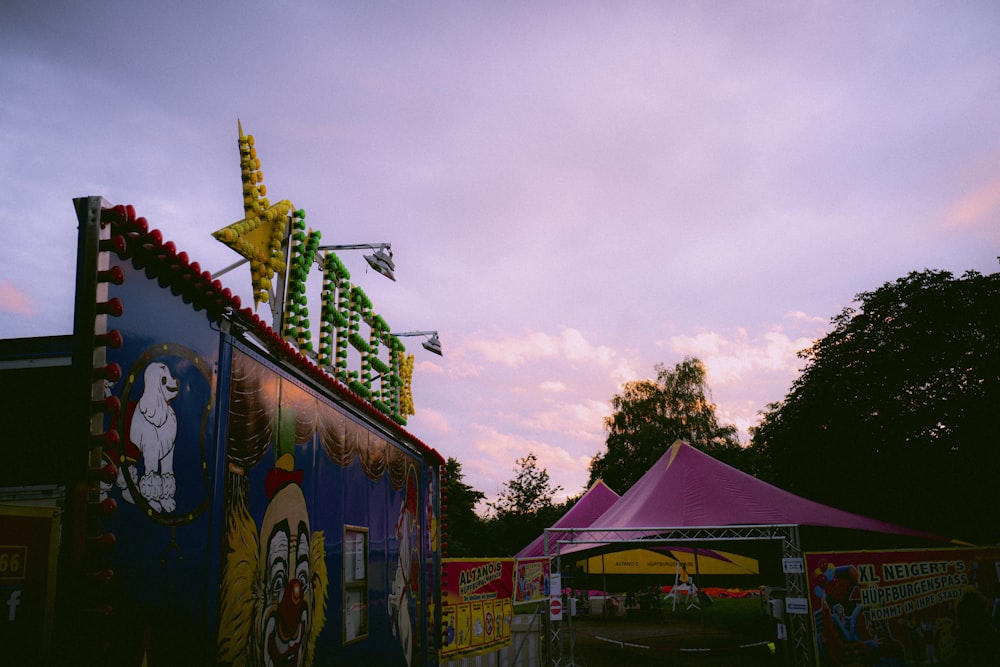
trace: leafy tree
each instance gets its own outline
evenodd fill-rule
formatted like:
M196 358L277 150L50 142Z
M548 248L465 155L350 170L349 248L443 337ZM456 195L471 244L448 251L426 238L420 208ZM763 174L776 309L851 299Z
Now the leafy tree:
M591 461L589 485L600 479L619 493L626 492L677 439L681 439L732 465L738 464L741 453L736 426L719 424L710 395L705 366L698 358L687 357L672 369L656 364L657 377L655 381L648 379L629 382L611 400L613 411L604 421L608 433L605 452L597 454Z
M995 419L1000 412L1000 273L986 276L971 271L956 280L951 273L927 270L913 273L855 297L856 307L846 307L832 322L834 330L800 355L808 364L783 401L771 405L752 434L750 451L757 475L794 492L851 511L965 540L994 542L1000 539L1000 524L995 509L1000 450Z
M529 543L560 516L563 510L554 503L554 495L563 488L552 485L548 471L539 467L537 457L532 451L526 457L516 460L515 477L506 482L497 500L488 504L494 513L489 523L497 555L513 555Z
M445 514L448 526L447 539L449 556L456 557L489 555L489 544L484 535L484 521L475 513L476 505L485 498L485 494L464 483L464 475L461 464L457 459L450 457L446 460L444 492L447 503L447 510Z
M546 469L538 467L537 455L530 451L527 456L516 461L515 477L504 484L504 488L496 501L490 504L498 515L511 514L526 515L535 514L553 506L554 494L563 489L561 486L551 486L549 473Z

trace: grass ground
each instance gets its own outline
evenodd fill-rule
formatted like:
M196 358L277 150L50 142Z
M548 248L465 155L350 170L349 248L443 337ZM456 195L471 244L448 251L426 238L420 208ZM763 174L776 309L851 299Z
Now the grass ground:
M563 622L564 635L569 635L572 626L572 648L568 636L563 641L563 655L567 664L589 667L642 667L646 665L673 665L679 667L737 665L751 667L780 664L780 657L773 653L774 623L763 614L759 598L715 598L711 604L704 604L699 608L666 608L607 619L579 617Z

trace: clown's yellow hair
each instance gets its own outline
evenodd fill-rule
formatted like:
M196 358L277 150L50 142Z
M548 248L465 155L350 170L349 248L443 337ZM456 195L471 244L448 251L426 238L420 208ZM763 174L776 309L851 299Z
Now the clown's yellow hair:
M236 503L227 517L227 540L220 594L218 645L218 659L221 664L234 665L246 665L248 660L248 643L254 630L254 619L259 618L263 610L263 598L260 594L258 578L259 568L258 528L244 503Z

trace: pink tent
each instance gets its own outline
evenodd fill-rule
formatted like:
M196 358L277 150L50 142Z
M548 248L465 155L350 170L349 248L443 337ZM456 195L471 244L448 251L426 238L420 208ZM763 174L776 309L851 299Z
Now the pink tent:
M946 540L941 537L840 510L798 496L769 484L719 461L683 441L676 441L665 453L623 496L590 524L591 529L714 527L741 525L807 525L854 529L936 540Z
M553 524L552 528L586 528L620 498L618 494L607 486L602 480L597 480L583 495L560 519ZM515 555L518 558L524 558L545 556L545 534L543 533ZM549 554L554 554L556 550L555 541L562 538L560 534L555 534L550 537Z

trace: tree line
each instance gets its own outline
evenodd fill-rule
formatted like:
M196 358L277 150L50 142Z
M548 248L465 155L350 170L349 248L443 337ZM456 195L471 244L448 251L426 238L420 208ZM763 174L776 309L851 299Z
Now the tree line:
M622 494L679 438L722 461L795 494L844 510L978 544L1000 544L1000 511L996 510L1000 451L997 418L1000 413L1000 275L970 271L957 278L948 272L924 270L861 293L831 321L832 331L799 354L804 367L784 398L765 407L746 447L739 442L735 425L719 423L702 361L690 356L674 366L656 365L656 378L627 382L611 400L612 412L605 420L606 447L591 460L588 486L599 479ZM445 489L447 502L449 556L513 556L565 513L584 491L562 504L553 502L558 490L532 453L516 461L514 473L483 517L474 511L486 495L465 484L460 461L447 460Z

